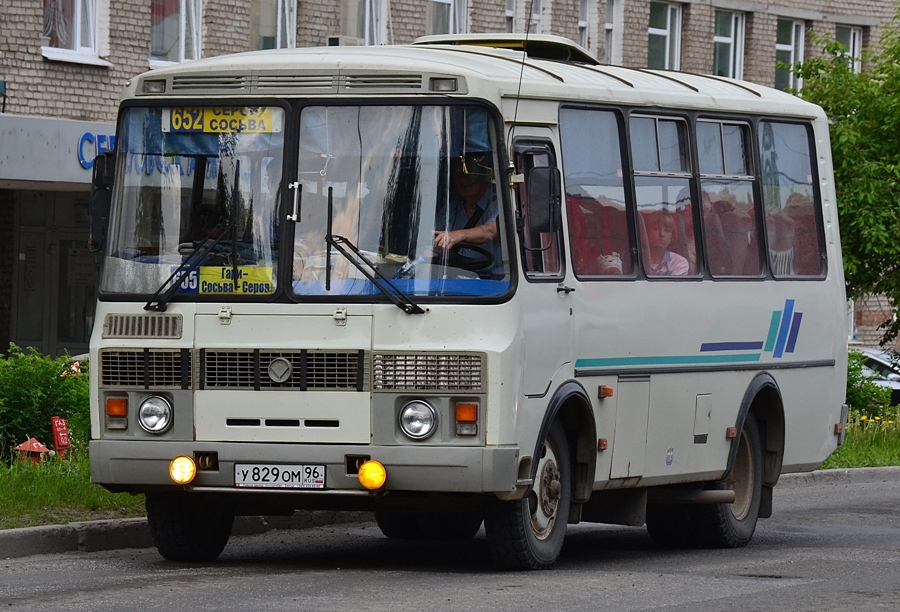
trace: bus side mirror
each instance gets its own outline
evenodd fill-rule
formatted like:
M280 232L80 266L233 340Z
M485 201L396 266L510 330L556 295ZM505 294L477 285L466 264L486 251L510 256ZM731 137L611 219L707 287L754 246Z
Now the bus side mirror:
M113 184L115 156L113 151L107 151L98 154L94 160L92 180L93 189L89 206L89 232L88 247L90 251L101 251L107 231L110 207L110 190Z
M531 168L528 177L528 211L529 229L535 232L544 233L556 232L560 226L561 206L561 183L559 170L554 167L542 167Z

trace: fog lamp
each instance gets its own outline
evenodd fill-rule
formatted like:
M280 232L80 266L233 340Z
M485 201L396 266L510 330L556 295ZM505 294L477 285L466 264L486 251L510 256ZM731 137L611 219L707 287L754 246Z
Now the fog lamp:
M152 396L147 398L141 403L138 414L138 421L142 428L149 433L159 434L167 430L171 423L172 417L172 406L166 399L159 396Z
M399 424L402 431L411 438L416 439L425 439L434 433L437 423L437 412L431 405L424 401L420 400L414 400L409 402L401 409L399 417Z
M360 465L358 473L358 478L361 484L368 490L376 490L383 486L386 480L386 471L384 467L380 462L373 460L368 460Z
M175 458L170 462L169 469L169 474L171 478L176 484L183 485L190 484L196 475L197 469L193 459L187 456L180 456Z

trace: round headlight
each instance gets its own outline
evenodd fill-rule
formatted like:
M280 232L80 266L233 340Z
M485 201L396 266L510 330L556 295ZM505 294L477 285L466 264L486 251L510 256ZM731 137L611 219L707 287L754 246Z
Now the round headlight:
M419 400L415 400L408 403L401 409L399 419L399 424L402 431L411 438L416 439L425 439L434 433L437 425L437 412L431 405L426 402Z
M139 409L138 418L140 426L146 431L150 433L162 433L171 425L173 411L171 404L164 398L157 396L153 396L145 399L141 404Z

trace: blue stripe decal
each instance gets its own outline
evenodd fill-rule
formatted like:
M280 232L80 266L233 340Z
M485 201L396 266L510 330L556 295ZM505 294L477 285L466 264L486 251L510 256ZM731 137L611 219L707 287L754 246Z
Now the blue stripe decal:
M750 342L724 342L702 343L700 349L701 352L721 351L762 350L763 346L763 341L752 341Z
M794 300L790 299L785 301L785 305L780 327L774 350L773 358L781 358L783 355L793 314Z
M786 352L793 354L799 330L802 319L802 313L798 312L794 313L786 348Z
M653 356L579 359L575 361L575 368L588 368L634 366L665 365L705 364L718 363L751 362L759 361L761 357L760 352L750 354L736 354L665 356Z
M774 347L781 318L781 311L773 311L768 334L765 346L763 351L771 352Z

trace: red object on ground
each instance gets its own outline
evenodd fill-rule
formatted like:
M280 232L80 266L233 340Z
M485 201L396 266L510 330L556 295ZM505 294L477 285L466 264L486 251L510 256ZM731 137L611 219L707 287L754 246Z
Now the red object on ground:
M35 438L32 437L12 449L19 453L20 460L30 459L34 463L40 462L42 454L50 453L49 449Z
M65 459L66 450L70 447L69 434L66 420L54 415L51 419L51 426L54 438L54 446L61 459Z

